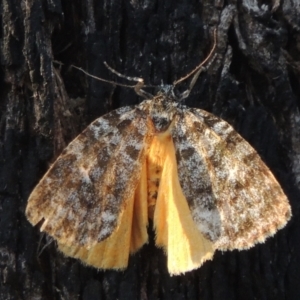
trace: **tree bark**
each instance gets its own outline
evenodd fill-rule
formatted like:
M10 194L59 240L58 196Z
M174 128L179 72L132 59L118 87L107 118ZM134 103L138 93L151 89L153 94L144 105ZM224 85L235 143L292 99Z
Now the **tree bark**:
M260 5L255 1L186 1L79 1L3 0L1 6L2 24L1 47L1 73L0 224L0 299L250 299L300 299L300 226L299 221L300 147L299 82L300 76L299 49L300 31L300 6L297 0L268 1ZM120 106L138 104L141 100L132 89L121 88L95 80L69 66L78 66L99 77L120 82L120 78L113 76L104 65L104 60L123 74L140 77L150 84L170 83L186 74L204 59L212 47L214 27L218 32L216 54L207 71L201 75L186 102L188 106L202 108L228 121L258 152L278 180L290 200L294 216L287 226L265 242L247 251L217 252L212 261L207 262L199 269L180 276L169 277L163 250L155 248L153 232L149 244L131 258L127 269L123 272L109 271L97 271L59 253L54 242L29 224L24 213L29 194L64 147L94 119ZM188 86L183 83L181 91Z

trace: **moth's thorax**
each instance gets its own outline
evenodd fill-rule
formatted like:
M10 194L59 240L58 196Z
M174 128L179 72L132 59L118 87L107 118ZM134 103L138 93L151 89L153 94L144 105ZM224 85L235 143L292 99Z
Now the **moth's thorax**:
M157 132L163 132L167 130L170 126L174 118L178 112L178 106L179 102L176 99L169 95L162 92L160 92L151 100L149 110L149 115L153 123L154 127Z

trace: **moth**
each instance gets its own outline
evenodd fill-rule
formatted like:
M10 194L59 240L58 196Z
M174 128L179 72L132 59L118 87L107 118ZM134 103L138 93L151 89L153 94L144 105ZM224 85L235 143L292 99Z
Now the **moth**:
M101 269L112 269L121 270L127 267L129 256L135 253L148 241L147 228L149 219L153 220L156 246L165 249L169 274L177 275L200 267L206 260L210 260L216 250L246 249L263 242L286 224L292 214L287 198L277 181L254 149L225 121L204 110L186 107L181 101L189 94L201 71L202 64L171 86L163 86L158 94L153 96L143 91L143 81L136 77L135 91L147 99L138 105L119 108L97 119L66 147L35 188L29 198L25 214L32 225L41 224L40 230L52 236L57 242L59 250L68 256L80 259L83 263ZM178 96L174 92L175 85L191 75L195 74L187 91Z

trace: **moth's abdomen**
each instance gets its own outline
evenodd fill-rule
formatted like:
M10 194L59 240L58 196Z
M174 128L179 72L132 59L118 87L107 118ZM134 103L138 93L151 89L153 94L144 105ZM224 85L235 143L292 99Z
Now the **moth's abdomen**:
M157 199L160 182L163 167L166 155L167 148L166 150L165 144L172 138L169 132L165 132L157 135L153 138L152 142L148 150L146 158L147 174L147 178L148 202L147 200L148 206L148 215L150 219L153 219L156 201Z

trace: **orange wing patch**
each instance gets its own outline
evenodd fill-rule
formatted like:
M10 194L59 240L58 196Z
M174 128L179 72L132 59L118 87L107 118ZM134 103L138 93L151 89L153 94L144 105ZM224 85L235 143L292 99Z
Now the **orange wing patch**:
M168 269L170 274L174 275L182 273L198 268L207 260L212 259L214 251L212 242L207 239L203 235L197 228L193 220L185 197L179 183L175 153L174 143L169 129L166 133L156 136L153 140L148 156L148 160L154 167L148 169L153 170L161 169L161 175L154 215L154 226L156 234L156 245L164 249L168 258ZM150 182L152 176L156 179L156 173L150 175Z

